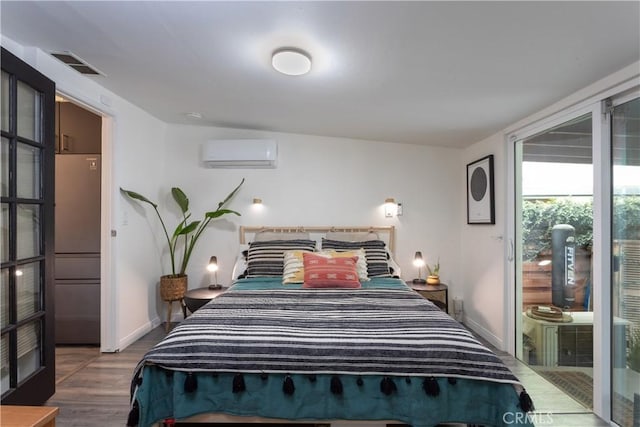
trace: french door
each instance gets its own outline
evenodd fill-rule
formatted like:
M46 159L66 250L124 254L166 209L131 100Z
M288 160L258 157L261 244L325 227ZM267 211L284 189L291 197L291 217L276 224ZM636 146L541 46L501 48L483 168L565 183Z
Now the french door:
M3 404L41 405L55 392L55 363L53 287L54 223L54 125L55 83L6 50L1 48L1 163L1 233L0 252L1 266L0 317L1 335L0 386Z

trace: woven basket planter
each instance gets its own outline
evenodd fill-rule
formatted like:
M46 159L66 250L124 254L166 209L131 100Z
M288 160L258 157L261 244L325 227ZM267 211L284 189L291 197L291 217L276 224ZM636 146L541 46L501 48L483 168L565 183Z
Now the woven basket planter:
M174 301L183 299L188 287L188 275L166 275L161 277L160 282L160 292L162 300L167 301Z

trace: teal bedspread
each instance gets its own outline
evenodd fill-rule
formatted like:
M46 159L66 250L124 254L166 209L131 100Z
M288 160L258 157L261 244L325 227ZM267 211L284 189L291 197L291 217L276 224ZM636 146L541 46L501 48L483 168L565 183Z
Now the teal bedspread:
M519 420L518 426L532 426L531 418L520 408L519 389L514 383L443 377L434 378L440 391L436 395L425 392L425 378L420 376L393 377L394 391L388 394L381 392L381 385L387 377L376 375L341 375L342 394L331 393L332 375L287 374L275 373L242 375L243 386L241 391L235 391L238 374L233 372L198 372L196 389L186 391L190 373L177 369L166 369L152 363L143 365L132 383L140 426L148 426L167 418L181 419L203 413L222 413L234 415L297 420L396 420L417 427L435 426L441 423L464 423L488 426L512 426L515 419ZM273 289L300 289L302 285L282 285L280 278L242 279L232 286L232 291L261 291ZM402 289L407 287L401 280L378 278L362 284L364 289ZM287 377L295 386L295 392L288 394L282 391ZM345 290L345 295L357 290ZM215 300L208 304L217 304Z
M516 414L525 419L519 406L518 396L513 385L460 379L452 386L444 377L437 380L441 390L438 396L427 396L423 390L421 381L413 380L409 384L405 380L397 381L397 392L388 397L380 393L381 376L370 376L364 379L362 387L355 380L343 381L343 394L338 396L326 392L330 387L330 376L318 375L314 383L305 375L291 375L296 387L294 395L288 396L282 392L284 375L270 374L265 381L258 375L245 375L246 393L231 393L234 374L199 376L197 391L186 394L183 386L187 373L175 372L171 375L158 366L149 366L144 369L142 384L135 395L140 404L140 426L146 426L166 418L179 419L202 413L223 413L235 415L302 420L350 419L359 420L396 420L418 427L434 426L445 422L472 423L487 426L512 426ZM534 425L528 422L517 425L528 426Z

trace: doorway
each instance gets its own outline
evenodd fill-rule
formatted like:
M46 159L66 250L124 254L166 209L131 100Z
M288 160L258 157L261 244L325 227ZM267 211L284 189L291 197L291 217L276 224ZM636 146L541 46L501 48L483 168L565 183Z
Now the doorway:
M520 325L516 338L518 345L517 357L539 374L582 405L588 411L593 410L593 324L592 271L594 174L592 156L593 147L592 114L587 113L515 141L517 186L516 211L516 286L518 299L516 305Z
M581 408L626 427L638 421L633 415L640 405L640 380L638 359L640 320L638 313L640 289L638 269L640 232L640 94L638 86L624 85L609 92L609 97L591 99L574 108L511 134L510 157L513 162L510 204L515 215L509 229L512 237L514 299L515 355L540 375L557 373L558 380L549 380L580 404ZM544 181L552 182L552 186L543 186ZM550 163L559 163L558 170Z
M101 140L102 117L58 95L56 99L56 146L55 163L56 167L55 182L56 191L55 204L55 244L56 344L100 345L100 290L101 234Z

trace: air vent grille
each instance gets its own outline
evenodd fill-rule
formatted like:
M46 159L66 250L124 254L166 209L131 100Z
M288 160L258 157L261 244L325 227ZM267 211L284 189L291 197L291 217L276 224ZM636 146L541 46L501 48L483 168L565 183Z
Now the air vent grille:
M105 76L105 74L101 72L74 54L70 52L52 52L51 55L58 59L69 66L82 74L89 75L100 75Z

